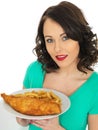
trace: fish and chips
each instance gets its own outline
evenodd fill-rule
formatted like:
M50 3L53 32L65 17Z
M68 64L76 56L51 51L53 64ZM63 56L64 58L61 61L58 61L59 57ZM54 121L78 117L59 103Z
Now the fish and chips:
M37 91L33 90L34 91L29 91L22 93L16 94L12 94L8 95L4 93L1 94L1 96L8 105L18 112L22 113L23 114L34 116L52 115L61 113L61 99L55 94L53 94L55 93L51 91L47 91L41 90Z

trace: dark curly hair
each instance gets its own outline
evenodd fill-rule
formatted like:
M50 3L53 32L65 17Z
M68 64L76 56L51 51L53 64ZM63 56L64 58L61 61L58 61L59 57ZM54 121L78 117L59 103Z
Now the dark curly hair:
M79 61L77 67L79 71L86 73L86 71L87 69L93 71L93 70L92 66L96 63L98 59L97 36L97 35L92 32L91 29L91 28L85 18L81 10L75 5L69 2L65 1L63 1L57 5L49 7L43 14L40 21L38 28L38 30L36 38L36 46L34 49L37 55L38 59L38 61L42 63L43 67L43 68L46 72L50 72L54 71L59 68L58 66L52 59L48 53L46 49L43 32L44 21L45 22L47 18L50 18L58 23L64 30L67 36L72 39L79 42L80 50L78 57L79 57Z

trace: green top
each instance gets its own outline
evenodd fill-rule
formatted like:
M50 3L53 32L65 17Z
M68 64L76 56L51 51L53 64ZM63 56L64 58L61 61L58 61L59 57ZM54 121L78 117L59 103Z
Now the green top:
M62 127L66 128L66 130L85 130L86 128L88 115L91 114L98 114L98 74L97 72L93 72L93 74L89 77L87 81L80 86L69 98L71 102L71 107L63 114L59 116L59 121ZM36 62L31 63L27 69L23 83L23 84L25 88L42 88L43 86L43 84L45 73L42 69L41 65L38 61L34 61ZM42 129L33 125L29 125L29 130L42 130Z

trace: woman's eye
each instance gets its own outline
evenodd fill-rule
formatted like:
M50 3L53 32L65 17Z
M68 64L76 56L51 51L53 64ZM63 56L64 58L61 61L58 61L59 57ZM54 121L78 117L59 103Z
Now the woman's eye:
M47 38L46 43L52 43L54 41L52 39L48 39Z
M69 39L67 36L63 36L62 40L63 38L63 41L65 41Z

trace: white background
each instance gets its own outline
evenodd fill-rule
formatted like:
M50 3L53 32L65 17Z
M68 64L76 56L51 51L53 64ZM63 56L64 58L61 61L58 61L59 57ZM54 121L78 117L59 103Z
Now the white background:
M35 44L35 38L39 21L42 14L46 8L54 4L56 4L61 1L59 0L44 0L46 1L40 0L0 0L0 93L4 92L9 93L13 93L11 92L16 91L22 88L22 83L26 69L29 64L30 63L36 59L37 58L33 55L32 50L34 48ZM97 21L98 17L97 13L98 11L97 0L91 0L93 1L87 0L68 0L70 1L77 5L82 9L90 25L93 29L94 32L98 34L98 25ZM3 111L2 106L0 106L0 130L23 130L27 129L19 126L16 122L14 117L10 115L4 110ZM98 71L98 67L96 65L95 70Z

